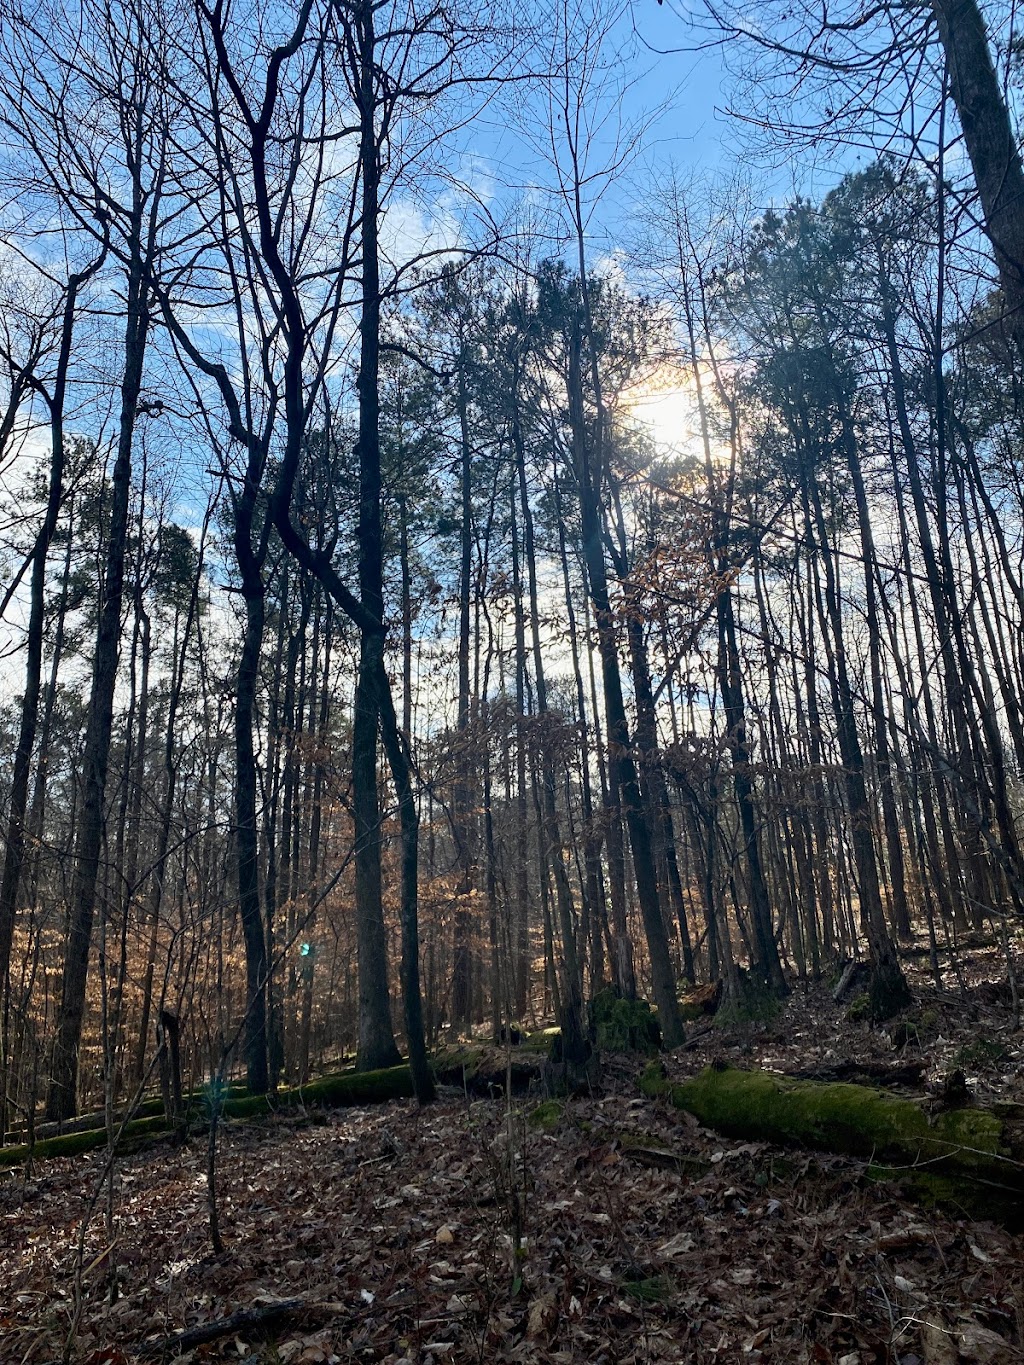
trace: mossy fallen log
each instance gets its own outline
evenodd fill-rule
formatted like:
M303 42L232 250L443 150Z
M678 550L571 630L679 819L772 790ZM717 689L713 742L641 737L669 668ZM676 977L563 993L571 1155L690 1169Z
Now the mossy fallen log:
M32 1159L37 1160L76 1155L104 1147L108 1141L106 1127L67 1133L38 1140L31 1149ZM121 1132L120 1150L129 1151L142 1140L171 1135L162 1114L133 1120L126 1124ZM17 1166L26 1161L30 1152L29 1144L23 1143L0 1148L0 1168Z
M294 1109L317 1107L342 1107L381 1103L392 1099L413 1097L412 1077L407 1065L367 1072L349 1071L321 1077L304 1085L279 1090L273 1095L249 1095L224 1099L221 1108L222 1115L229 1118L247 1118Z
M38 1122L35 1127L36 1141L97 1130L106 1132L106 1115L103 1108L86 1112L66 1120ZM131 1109L131 1120L164 1117L164 1101L161 1095L147 1095ZM183 1101L186 1116L195 1116L204 1102L206 1091L201 1089L184 1094ZM27 1139L26 1125L22 1123L9 1129L7 1140L11 1145L22 1145ZM231 1082L225 1089L225 1098L247 1096L247 1089L243 1083ZM115 1128L119 1127L127 1115L127 1107L122 1103L115 1107L113 1117Z
M239 1095L236 1087L231 1087L221 1104L221 1116L241 1120L302 1108L355 1106L382 1103L391 1099L413 1097L410 1069L404 1065L384 1070L368 1072L349 1071L319 1078L305 1085L278 1091L275 1095ZM37 1140L31 1153L35 1160L76 1155L105 1147L108 1133L103 1125ZM176 1131L168 1125L162 1113L130 1120L121 1131L118 1150L129 1152L142 1143L172 1137ZM193 1130L204 1128L209 1116L208 1099L196 1094L191 1099L186 1121ZM0 1148L0 1169L23 1164L29 1154L29 1144L21 1143Z
M229 1088L221 1101L220 1114L226 1119L245 1120L310 1108L370 1105L415 1096L409 1066L404 1065L370 1072L350 1070L320 1077L304 1085L278 1090L274 1095L240 1095L236 1086ZM505 1087L508 1071L507 1052L492 1048L458 1048L440 1054L431 1061L436 1078L484 1094ZM32 1151L35 1159L74 1155L102 1148L107 1143L106 1125L53 1136L36 1142ZM174 1135L161 1113L133 1119L121 1131L120 1150L130 1150L143 1141L159 1140ZM537 1054L520 1056L512 1055L512 1089L524 1090L540 1079L544 1057ZM205 1128L209 1116L209 1097L207 1091L191 1096L185 1120L192 1130ZM26 1160L30 1150L25 1143L0 1147L0 1168L17 1166Z
M481 1047L453 1047L436 1054L430 1064L438 1083L457 1086L477 1095L487 1095L496 1091L504 1092L511 1072L511 1085L513 1092L522 1092L541 1080L545 1059L544 1052L536 1048L513 1047L509 1050L500 1047L485 1046ZM553 1030L552 1036L560 1036L559 1031Z
M804 1146L869 1161L873 1176L908 1177L921 1186L921 1177L929 1177L934 1198L1016 1223L1024 1219L1024 1132L992 1110L967 1107L931 1114L918 1102L874 1088L845 1082L824 1083L728 1067L708 1067L695 1078L678 1084L668 1083L657 1064L650 1065L641 1079L641 1090L649 1096L664 1096L673 1106L691 1113L703 1124L726 1136Z
M106 1115L104 1109L90 1111L67 1120L39 1122L35 1128L36 1143L55 1137L71 1135L96 1130L106 1130ZM137 1119L159 1117L163 1115L164 1108L161 1096L149 1096L134 1107L133 1118ZM11 1128L8 1133L8 1141L16 1143L25 1141L27 1134L26 1125L22 1123ZM113 1119L116 1128L126 1118L126 1108L122 1105L115 1107Z

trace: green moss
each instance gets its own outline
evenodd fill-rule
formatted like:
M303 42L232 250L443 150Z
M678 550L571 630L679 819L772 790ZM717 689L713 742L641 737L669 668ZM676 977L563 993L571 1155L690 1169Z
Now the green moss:
M768 1024L776 1019L782 1008L782 1000L770 987L744 972L740 975L739 997L728 998L716 1014L716 1023L725 1028L754 1023Z
M274 1096L266 1095L230 1097L224 1100L221 1113L230 1118L247 1118L294 1108L318 1106L347 1106L380 1103L390 1099L412 1097L414 1093L410 1070L405 1065L376 1071L362 1072L350 1071L322 1077L303 1086L278 1091Z
M1018 1184L1015 1166L1005 1161L1002 1122L985 1110L967 1109L944 1112L931 1123L925 1111L914 1102L874 1088L845 1083L824 1084L794 1080L768 1072L707 1068L695 1079L668 1087L671 1102L725 1135L795 1143L847 1155L906 1166L928 1162L940 1172L981 1180L997 1180L1008 1185Z
M663 1065L658 1061L650 1061L640 1076L639 1084L641 1093L648 1098L657 1098L670 1089Z
M560 1100L550 1099L539 1104L528 1114L527 1121L530 1127L548 1133L552 1132L560 1125L564 1112L564 1105Z
M964 1207L962 1183L950 1177L919 1170L898 1169L873 1163L867 1167L866 1178L873 1183L896 1183L911 1192L917 1201L931 1208ZM971 1200L972 1206L976 1209L977 1205Z
M869 995L865 992L854 998L846 1012L846 1019L850 1022L863 1022L871 1018L871 1000Z
M680 1017L683 1022L694 1022L705 1017L706 1011L701 1003L685 999L680 1000L678 1005Z
M631 1297L644 1302L666 1302L672 1294L672 1285L666 1276L656 1276L646 1278L626 1281L623 1285L624 1292Z
M410 1098L414 1096L411 1073L405 1064L396 1067L366 1072L354 1072L325 1077L288 1092L289 1102L319 1105L356 1105L376 1103L395 1098Z
M81 1115L67 1122L63 1134L57 1131L59 1125L50 1121L37 1125L38 1143L56 1137L65 1137L84 1132L106 1132L106 1114L101 1110ZM164 1113L163 1100L158 1095L145 1099L134 1107L132 1121L145 1118L162 1118ZM187 1113L196 1109L202 1098L201 1092L183 1097ZM17 1140L23 1143L27 1136L25 1126L21 1124L11 1129L8 1136L12 1141ZM119 1127L125 1116L125 1110L115 1108L114 1119L115 1128Z
M919 1047L936 1034L938 1027L938 1016L934 1010L929 1009L907 1014L893 1023L888 1030L893 1045L898 1048Z
M60 1135L38 1141L32 1150L33 1159L42 1160L52 1158L77 1155L107 1146L107 1134L104 1128ZM126 1149L139 1140L170 1133L161 1114L128 1122L121 1135L121 1148ZM30 1155L27 1143L0 1148L0 1167L9 1167L21 1164Z
M872 1183L896 1184L902 1193L930 1209L941 1208L963 1216L989 1219L1007 1225L1011 1230L1019 1232L1024 1222L1024 1204L1001 1189L984 1183L978 1183L920 1168L896 1168L873 1164L867 1168L866 1177Z
M439 1050L431 1059L431 1067L436 1079L461 1078L463 1073L469 1080L475 1075L481 1064L484 1057L484 1049L479 1047L453 1046Z
M588 1008L590 1025L597 1049L611 1053L632 1052L655 1056L661 1049L661 1028L647 1001L623 999L613 989L607 988L594 997Z
M959 1154L962 1164L972 1164L972 1158L1006 1155L1002 1145L1003 1133L1003 1123L989 1111L971 1108L962 1108L941 1113L936 1119L933 1131L937 1140L945 1141L962 1149Z
M221 1113L232 1119L249 1119L300 1107L376 1104L393 1098L410 1097L414 1094L408 1066L369 1072L349 1071L320 1078L304 1086L279 1091L275 1096L238 1094L238 1086L226 1087ZM105 1147L107 1139L105 1126L39 1140L32 1151L35 1159L75 1155ZM121 1133L120 1150L126 1151L149 1138L172 1135L161 1112L130 1121ZM21 1164L28 1156L27 1144L0 1147L0 1168ZM201 1112L208 1116L208 1096Z

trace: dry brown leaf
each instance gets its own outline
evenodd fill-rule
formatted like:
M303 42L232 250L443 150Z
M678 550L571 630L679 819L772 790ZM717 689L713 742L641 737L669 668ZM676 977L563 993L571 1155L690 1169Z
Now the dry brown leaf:
M528 1315L527 1334L529 1338L536 1339L544 1335L549 1331L557 1315L553 1295L542 1295L531 1302Z
M1021 1354L1013 1349L1005 1339L997 1333L975 1322L961 1324L958 1346L962 1360L977 1365L1008 1365L1014 1358L1019 1359Z
M927 1321L921 1324L920 1333L925 1365L957 1365L958 1354L954 1335L939 1322Z

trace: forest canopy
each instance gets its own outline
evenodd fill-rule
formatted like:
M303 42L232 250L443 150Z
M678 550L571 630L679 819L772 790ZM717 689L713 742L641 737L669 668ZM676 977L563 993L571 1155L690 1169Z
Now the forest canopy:
M0 7L0 465L3 494L4 699L0 720L0 1131L142 1097L175 1054L179 1086L238 1079L259 1096L344 1064L375 1072L408 1060L419 1100L435 1091L428 1057L448 1040L558 1025L564 1065L584 1067L592 1044L586 1004L606 989L653 1004L666 1048L684 1042L686 991L711 983L738 1009L864 959L869 1018L887 1020L911 1001L900 951L919 937L938 985L941 953L968 930L993 934L1011 962L1024 901L1021 829L1024 487L1021 482L1024 179L1015 131L1021 59L1010 12L965 3L821 9L801 4L658 14L656 41L643 6L309 0L249 7L153 0ZM641 107L666 34L678 52L717 54L728 117L717 164L673 165L660 141L680 136L681 93Z

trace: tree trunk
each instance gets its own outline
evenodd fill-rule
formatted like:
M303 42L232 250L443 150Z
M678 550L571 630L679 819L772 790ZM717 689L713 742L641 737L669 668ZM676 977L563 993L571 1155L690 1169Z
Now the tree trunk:
M679 1045L684 1039L664 919L659 900L653 848L632 751L621 681L615 625L609 595L602 536L598 487L600 472L592 469L586 443L580 364L580 338L578 332L570 338L568 384L574 461L582 524L583 553L595 614L604 688L610 780L620 794L629 833L637 894L651 961L654 1000L658 1008L665 1044L671 1048Z
M459 628L457 658L458 685L453 824L460 875L456 893L454 924L452 997L452 1024L465 1028L470 1025L472 1013L474 956L473 949L474 923L470 907L476 879L476 832L474 826L471 774L474 766L470 750L470 725L471 703L470 669L472 572L472 510L471 451L468 424L468 400L465 367L465 346L461 343L457 360L457 404L460 433L460 531Z
M149 315L139 246L142 208L137 209L134 244L127 285L125 355L116 456L111 483L111 509L83 759L82 800L76 840L74 870L69 900L68 934L46 1112L53 1121L73 1116L77 1105L78 1051L81 1037L104 822L104 804L112 731L113 707L119 653L134 430L142 379Z
M982 206L984 228L992 245L1005 303L1005 324L1018 349L1024 347L1024 168L999 79L993 63L983 16L976 0L931 0L946 59L952 96L957 109Z
M12 938L26 851L25 825L32 754L36 736L41 686L45 617L45 588L47 556L54 537L63 499L66 460L64 438L64 404L78 294L83 284L98 267L98 261L84 271L70 276L64 305L60 344L53 390L48 399L51 449L46 503L43 518L33 549L26 642L26 675L17 743L11 776L11 792L6 832L6 846L0 890L0 990L6 1003L7 984Z
M264 1094L269 1088L266 993L267 969L266 938L259 894L259 861L257 811L257 770L254 746L255 700L264 627L265 604L262 579L258 566L249 566L255 576L243 572L246 624L238 671L234 724L236 772L235 777L235 830L239 907L246 957L246 1007L244 1029L247 1084L251 1094ZM250 531L246 522L236 534L236 546L244 554L249 547Z
M849 677L836 576L818 489L809 477L804 489L809 551L817 554L825 572L825 600L832 629L831 676L835 699L839 742L844 766L844 780L849 808L851 835L861 900L861 917L868 939L872 966L871 1009L874 1019L886 1019L911 1003L911 996L887 928L882 907L870 809L864 776L863 756L854 711L853 694ZM810 519L812 505L817 538L815 546Z
M11 777L11 790L6 831L6 848L0 885L0 1007L2 1011L4 1056L0 1060L0 1138L6 1131L8 1091L7 1050L9 1011L9 969L15 919L23 877L26 852L26 820L31 762L39 716L45 619L45 588L47 556L57 527L63 497L66 460L64 440L64 404L78 294L82 286L100 265L99 259L83 272L69 276L62 321L61 335L53 390L48 399L51 448L46 507L33 551L28 623L26 637L26 671L19 729ZM66 576L62 592L66 599Z
M356 840L355 868L359 961L359 1069L372 1070L393 1065L399 1058L392 1027L381 889L381 839L376 742L382 706L391 701L384 663L382 497L379 377L381 308L378 248L380 159L377 125L376 44L373 3L361 0L354 13L360 127L361 225L361 284L358 441L359 481L358 538L360 601L370 620L361 627L359 669L353 723L352 789Z

